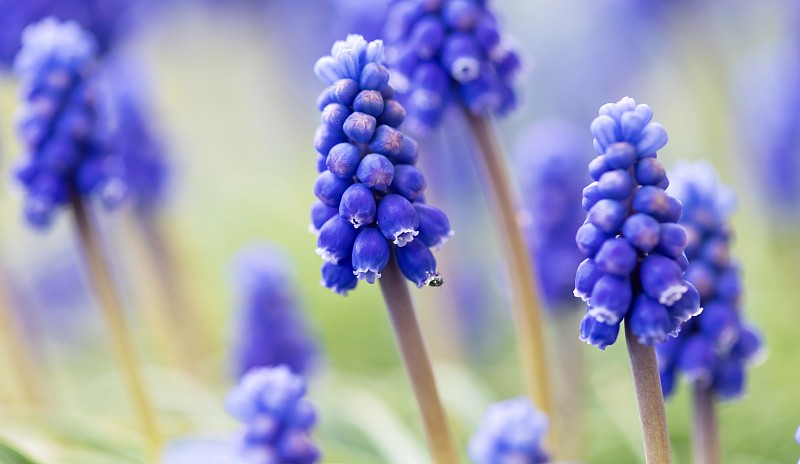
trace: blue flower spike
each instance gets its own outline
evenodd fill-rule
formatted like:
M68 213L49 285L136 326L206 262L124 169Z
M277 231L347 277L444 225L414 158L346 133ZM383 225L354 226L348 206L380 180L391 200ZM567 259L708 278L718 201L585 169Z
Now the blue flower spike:
M282 366L259 368L249 371L229 394L226 400L226 407L230 414L245 426L241 447L241 454L244 462L313 464L319 462L321 455L311 437L311 432L317 421L315 407L305 398L306 384L302 378L292 373L288 367Z
M314 185L314 192L319 200L312 206L310 230L318 235L317 253L325 260L322 284L340 294L345 294L363 280L371 284L377 282L392 253L397 253L398 264L404 276L420 287L441 285L443 280L436 270L436 261L429 248L437 249L453 234L447 216L441 210L423 203L426 181L421 171L416 167L417 143L398 128L405 117L405 110L393 96L394 92L389 83L389 72L384 65L383 44L380 40L369 42L357 35L349 35L346 40L335 43L329 56L321 58L315 65L315 73L328 86L317 99L322 119L314 139L322 169ZM420 31L424 36L430 32Z
M488 464L505 463L544 464L550 462L548 454L543 448L543 441L548 429L548 421L546 416L535 408L531 400L526 397L519 397L492 404L487 411L482 423L469 442L468 454L473 462L477 464Z
M682 324L700 311L699 299L694 297L696 290L684 277L683 252L688 243L688 234L677 222L681 216L681 203L664 190L668 182L665 171L657 159L657 151L667 143L667 134L659 124L651 121L652 109L627 97L618 102L603 105L591 126L597 156L589 165L589 176L596 180L583 190L583 205L587 212L586 221L577 231L576 244L587 259L577 268L574 294L588 303L587 313L581 324L580 339L602 349L614 343L618 335L621 322L627 318L633 334L641 344L652 346L666 341L669 336L677 336Z
M123 164L117 156L112 156L108 149L109 130L104 125L102 96L99 92L95 70L96 46L94 38L73 21L60 22L52 17L26 27L23 33L22 48L15 58L14 69L22 83L22 104L18 116L17 128L24 150L22 162L16 168L16 177L26 191L24 212L27 223L36 228L43 229L49 226L57 210L67 205L72 195L88 196L97 195L107 207L116 207L126 197L127 189L123 176Z
M501 37L497 21L487 2L472 0L393 0L390 5L384 30L392 84L396 87L407 110L409 124L414 132L430 132L438 127L448 103L456 101L475 115L505 114L516 106L516 97L513 86L521 68L521 62L511 40Z
M689 296L703 305L703 312L685 324L675 340L667 346L656 347L662 379L682 375L691 382L707 387L720 399L729 400L740 397L745 392L745 366L761 359L762 345L760 335L746 321L741 309L741 278L739 266L729 255L731 236L728 221L736 206L735 196L729 188L721 183L712 165L707 162L691 163L682 162L675 166L668 192L680 200L684 205L681 223L687 233L680 239L687 243L685 254L689 263L685 274L691 286ZM673 317L685 317L688 311L681 308ZM672 394L672 388L664 388L664 395ZM681 301L674 306L682 307L685 302Z
M300 375L308 374L312 370L317 359L317 347L309 331L293 288L293 277L289 259L279 247L263 244L254 244L246 247L237 254L234 260L233 279L239 310L233 348L233 363L238 379L253 368L284 365L294 373Z

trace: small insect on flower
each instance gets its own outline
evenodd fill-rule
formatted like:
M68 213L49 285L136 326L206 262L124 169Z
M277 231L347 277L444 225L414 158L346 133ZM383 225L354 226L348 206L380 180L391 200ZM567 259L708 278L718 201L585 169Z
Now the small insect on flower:
M72 195L98 195L108 207L117 206L126 196L127 188L123 178L123 166L118 157L111 155L108 149L108 131L104 124L102 96L98 89L95 68L96 45L93 37L73 21L60 22L52 17L26 27L23 34L22 47L15 60L14 68L22 83L22 102L18 115L17 129L24 151L22 163L16 168L16 177L26 190L25 216L29 224L37 228L45 228L50 224L57 209L67 204Z
M496 17L485 1L473 0L393 0L389 7L383 35L387 45L387 56L392 74L391 82L397 89L403 103L407 107L409 124L415 132L427 132L437 128L448 103L456 101L475 114L506 113L516 106L516 96L512 87L521 68L521 61L511 40L501 36Z
M379 41L368 42L360 36L350 35L346 40L335 42L330 55L322 58L315 65L315 73L328 86L319 97L318 106L321 112L320 126L315 136L315 146L320 157L324 162L313 188L318 200L312 207L310 229L318 235L317 253L327 262L322 267L323 285L344 295L362 280L372 284L379 278L392 253L396 254L400 269L407 278L420 287L441 285L443 280L436 270L436 261L429 248L438 249L452 234L448 218L441 210L423 202L427 183L421 171L415 165L417 158L417 144L398 129L405 116L404 108L393 98L394 90L389 84L389 72L383 64L383 43Z
M673 171L673 180L668 191L681 200L684 206L681 222L685 232L678 240L685 245L685 254L687 258L686 277L691 284L691 297L703 306L703 313L684 324L677 338L657 348L664 395L670 395L674 387L674 378L681 373L688 381L709 387L720 399L735 399L744 393L746 364L760 360L763 345L757 331L746 323L740 307L741 297L741 278L739 266L729 255L731 235L728 222L736 203L734 193L720 182L713 167L707 162L678 164ZM683 308L681 302L671 307L673 317L684 319L690 317L691 308Z
M312 464L320 461L320 453L311 437L311 431L316 424L317 418L314 406L305 398L306 386L302 378L293 374L286 366L278 366L254 369L247 373L229 394L226 400L226 406L229 413L246 426L242 439L241 453L246 462Z
M527 397L519 397L493 404L488 410L481 425L469 442L469 457L477 464L513 463L528 464L544 464L549 462L549 455L544 451L542 442L548 428L548 421L544 414L535 409L532 402Z
M582 205L587 212L586 221L576 232L576 245L586 258L577 268L574 294L588 303L588 311L581 324L580 339L602 349L616 341L622 320L627 319L633 333L641 344L652 345L666 341L669 335L676 336L684 322L700 311L698 292L684 277L686 257L683 253L688 241L688 234L677 222L681 217L682 207L679 201L664 191L669 184L664 169L656 158L656 152L667 143L667 134L659 124L652 121L652 109L627 97L618 102L603 105L591 126L597 157L589 163L589 175L595 180L584 189Z

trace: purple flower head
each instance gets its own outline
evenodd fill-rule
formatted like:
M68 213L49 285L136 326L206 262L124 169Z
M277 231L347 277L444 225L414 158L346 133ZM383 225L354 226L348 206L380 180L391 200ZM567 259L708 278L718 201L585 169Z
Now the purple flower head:
M581 192L589 179L584 168L589 160L579 131L565 122L553 120L538 123L531 127L518 142L516 147L517 175L523 193L521 215L531 257L542 272L537 273L542 294L549 310L563 310L573 303L573 284L577 269L583 258L575 245L574 236L583 223L586 215L579 203Z
M259 368L249 371L229 394L226 400L227 410L232 416L245 425L241 453L246 462L263 463L312 464L320 461L320 453L311 438L311 432L317 421L315 407L305 398L306 384L302 378L294 374L285 366Z
M681 222L687 233L686 256L689 262L685 277L692 285L692 298L700 301L704 312L684 325L677 338L668 345L658 347L659 363L662 378L681 374L692 382L699 382L711 389L722 399L733 399L744 393L744 369L746 364L759 358L762 343L759 334L744 321L740 306L741 278L738 265L729 255L731 234L728 225L729 218L735 207L735 197L732 191L720 182L714 169L708 162L682 163L675 166L669 192L681 200L684 206ZM673 390L666 387L663 392L668 396Z
M686 231L675 223L681 218L681 203L664 191L668 183L665 171L656 158L656 152L666 144L667 135L658 123L651 122L652 109L627 97L618 102L603 105L591 125L597 157L589 164L589 174L595 180L583 190L583 206L587 211L586 222L576 233L577 247L587 259L581 263L575 275L575 295L588 303L587 314L581 324L580 339L602 349L616 341L622 320L627 318L633 333L642 344L652 345L666 341L669 335L676 336L682 323L701 310L692 285L684 279L683 252L688 240Z
M109 99L113 117L111 127L111 144L113 151L119 155L124 167L126 184L137 209L143 212L150 211L157 207L163 198L169 174L163 145L158 133L154 130L153 115L148 104L146 80L143 76L145 72L143 65L126 57L121 57L111 62L106 61L104 81L109 92Z
M23 34L23 46L16 58L15 69L22 82L22 101L17 120L17 128L24 150L23 160L15 174L26 190L25 217L33 227L43 228L49 225L56 210L67 203L72 193L86 196L97 193L108 207L117 206L126 195L127 187L122 177L123 171L119 157L109 154L107 144L107 128L103 126L102 102L94 72L95 40L75 22L59 22L51 17L26 28Z
M469 444L469 457L477 464L513 463L528 464L544 464L550 461L548 455L542 448L542 442L548 428L548 420L542 413L535 409L532 402L526 397L519 397L494 404L488 409L482 424L472 437Z
M279 248L261 244L249 246L239 252L234 260L234 285L236 289L239 311L234 341L233 364L238 378L255 367L284 365L298 375L307 374L317 359L317 349L298 304L292 283L292 271L287 258Z
M387 60L392 72L392 83L397 89L408 112L408 121L415 131L423 132L437 129L448 102L457 101L474 114L507 113L517 104L513 85L521 67L520 59L511 41L501 36L495 15L484 0L393 0L389 6L383 37L387 46Z
M392 253L396 253L401 272L417 286L437 286L444 282L436 270L436 262L430 249L440 247L452 234L447 216L437 208L424 204L425 177L414 165L417 158L417 143L398 130L405 113L401 105L394 99L388 71L383 65L383 43L379 40L368 42L361 36L351 34L346 40L335 42L330 55L319 59L314 67L316 75L328 86L319 97L318 106L321 112L321 123L315 137L315 148L324 161L314 186L314 191L319 201L312 206L310 229L318 235L317 253L327 262L322 266L323 285L343 295L354 288L361 279L373 284L379 278Z
M122 32L122 20L126 13L135 3L131 0L97 0L93 1L79 0L0 0L0 67L11 67L15 56L24 44L24 37L21 41L23 30L29 25L48 17L54 17L63 20L72 20L95 37L99 54L105 53Z

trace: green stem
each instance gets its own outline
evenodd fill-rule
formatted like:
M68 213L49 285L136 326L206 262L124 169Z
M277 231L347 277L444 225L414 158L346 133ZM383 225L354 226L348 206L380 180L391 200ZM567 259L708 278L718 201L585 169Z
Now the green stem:
M145 390L143 379L133 342L126 326L124 312L118 294L111 281L110 271L104 257L97 230L90 217L83 199L74 193L71 202L75 217L76 228L88 270L90 279L95 291L106 327L113 346L122 375L140 422L140 427L147 440L150 461L154 463L160 449L160 437L156 423L154 408Z
M629 322L625 320L625 327L626 341L639 411L640 423L642 432L646 464L671 464L671 457L669 435L667 426L666 415L655 351L653 347L641 345L631 331Z
M385 301L407 373L412 385L422 419L430 453L436 464L458 464L458 453L437 389L432 367L417 319L407 284L399 269L394 253L393 253L379 280L382 293Z

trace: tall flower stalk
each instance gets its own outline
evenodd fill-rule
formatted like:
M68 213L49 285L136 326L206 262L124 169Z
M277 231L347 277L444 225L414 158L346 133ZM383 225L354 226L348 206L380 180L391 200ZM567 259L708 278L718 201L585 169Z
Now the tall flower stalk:
M540 301L531 263L523 251L526 247L517 219L517 204L512 193L512 184L505 165L505 159L489 115L506 113L515 107L516 99L512 86L520 67L519 57L507 39L501 37L496 18L484 2L449 0L431 2L420 0L395 0L390 7L384 32L393 80L408 111L409 127L417 132L427 132L438 128L449 103L456 102L461 107L473 137L480 148L477 162L499 231L511 292L524 381L537 406L553 419Z
M73 211L78 238L110 338L143 434L147 437L152 457L158 452L159 440L154 411L145 389L133 342L127 329L119 296L110 278L111 273L105 258L96 226L90 216L88 198L96 195L109 207L116 206L125 197L126 189L118 160L107 151L103 113L94 73L96 47L93 37L73 22L62 22L49 18L26 28L23 34L23 46L15 61L15 69L22 81L22 104L18 121L18 131L25 149L25 158L15 174L26 190L25 217L34 228L44 229L49 225L58 209L68 206Z
M6 298L1 298L0 303L0 338L3 344L3 351L9 355L9 363L12 367L14 373L9 376L15 380L20 398L26 406L34 407L40 405L43 399L39 387L42 383L39 372L40 362L32 351L30 341L24 339L25 330L14 307L10 305ZM0 285L0 289L6 294L8 289L4 285Z
M419 287L443 285L443 278L436 270L436 262L430 248L438 248L452 234L447 216L440 210L424 203L425 178L416 166L417 143L398 129L405 117L405 110L394 97L394 90L389 84L389 72L383 65L383 43L379 41L368 42L358 35L349 35L345 41L336 41L329 55L317 61L314 72L328 86L319 97L318 106L321 111L321 123L315 135L318 175L313 190L318 199L311 210L312 228L318 235L317 252L325 262L322 268L323 285L343 295L363 280L371 284L380 279L380 285L409 378L421 413L431 455L437 464L458 463L458 454L436 386L433 371L404 277Z
M721 184L713 167L708 162L698 163L683 163L675 166L670 192L683 202L684 212L681 224L686 228L689 238L686 253L689 260L686 277L698 290L704 312L686 324L677 338L657 347L658 358L664 395L668 396L673 392L678 374L688 380L692 387L694 424L693 443L695 462L703 464L717 464L721 462L720 443L715 404L717 400L733 400L745 392L745 365L760 359L762 344L757 331L746 323L740 307L742 283L739 266L730 255L731 232L728 221L736 202L732 191Z
M621 323L625 321L626 339L639 409L647 464L671 463L668 429L654 345L678 335L682 324L700 312L700 298L696 289L682 276L689 262L683 252L687 242L687 231L677 223L682 213L681 203L663 190L669 185L665 170L656 157L656 152L667 143L667 134L659 124L651 121L653 113L649 107L626 97L618 102L603 105L591 126L597 156L589 165L589 174L595 180L584 189L582 205L588 212L585 224L578 229L576 236L577 245L586 258L576 272L575 295L588 303L588 309L580 326L581 340L603 349L616 341Z

